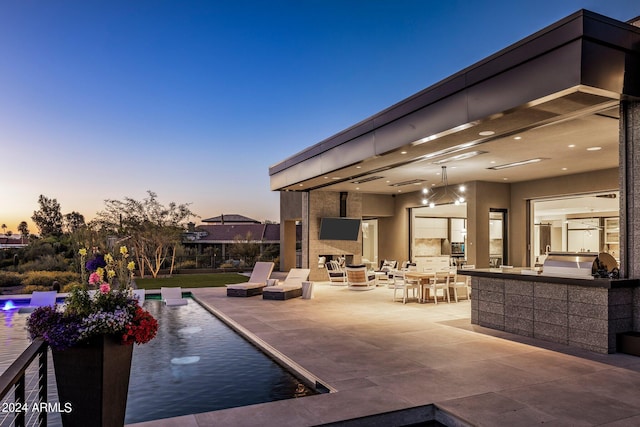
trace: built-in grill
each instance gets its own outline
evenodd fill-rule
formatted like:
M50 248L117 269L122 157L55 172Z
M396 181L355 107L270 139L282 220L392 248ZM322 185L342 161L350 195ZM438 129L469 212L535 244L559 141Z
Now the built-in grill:
M593 253L550 252L544 261L542 275L548 276L592 279L595 277L612 277L617 276L617 264L611 255L604 253L599 254Z
M550 252L544 261L542 275L546 276L567 277L589 279L593 279L593 275L597 270L597 261L598 255L594 253L579 253L557 252Z

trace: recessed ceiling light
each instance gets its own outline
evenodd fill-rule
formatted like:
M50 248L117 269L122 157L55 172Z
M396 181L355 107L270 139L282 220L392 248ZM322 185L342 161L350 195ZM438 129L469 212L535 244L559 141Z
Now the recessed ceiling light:
M602 147L596 146L592 147L587 148L587 151L598 151L602 149Z
M567 169L568 168L564 167L560 170L566 171Z
M403 155L408 153L406 152L408 151L401 151L401 155L402 153Z
M304 184L299 184L300 187L304 186L302 185Z
M496 163L496 161L492 161L489 163L494 164Z
M325 176L324 179L329 179L329 177L327 176Z
M356 190L360 190L360 188L358 187L356 187Z
M516 140L520 140L523 138L521 136L517 136L512 139Z
M483 131L479 132L479 135L482 136L491 136L495 134L495 131L486 130L488 131Z
M568 145L568 148L574 148L575 146L575 144L572 144Z
M338 177L333 177L330 179L335 180L339 180L342 178Z
M356 166L356 169L361 169L361 166Z
M508 180L508 178L504 177L503 179L504 181Z

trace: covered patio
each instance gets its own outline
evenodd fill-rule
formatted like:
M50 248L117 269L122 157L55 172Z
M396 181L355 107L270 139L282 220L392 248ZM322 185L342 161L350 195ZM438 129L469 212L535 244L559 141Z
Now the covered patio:
M323 384L334 392L319 395L137 424L136 427L189 426L244 426L265 425L306 426L334 423L391 412L381 425L409 425L433 419L452 425L511 425L525 426L546 423L571 426L594 425L627 426L640 425L640 358L623 354L603 355L472 325L470 321L470 302L427 304L392 302L392 290L382 286L368 292L352 292L343 287L330 286L328 282L315 282L313 299L297 298L285 301L269 301L258 298L227 298L223 288L194 289L193 294L199 301L304 375ZM347 425L371 425L375 418L360 423Z

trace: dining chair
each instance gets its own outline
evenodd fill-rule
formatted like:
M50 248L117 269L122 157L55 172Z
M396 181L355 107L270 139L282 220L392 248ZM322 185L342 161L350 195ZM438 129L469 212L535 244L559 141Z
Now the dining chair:
M469 282L470 276L459 276L455 273L453 277L449 284L449 289L453 291L454 299L457 304L459 297L458 290L464 290L464 295L466 299L470 299L470 289Z
M402 300L404 305L409 297L408 293L411 288L413 291L413 298L418 299L420 294L416 295L416 290L419 290L420 285L418 280L406 278L404 271L399 271L394 273L393 280L394 291L393 300L395 302L397 297L396 296L398 291L401 290L403 294Z
M435 305L438 301L438 290L443 290L443 299L446 295L447 302L450 303L449 289L449 285L452 276L456 274L449 271L436 271L434 277L429 285L429 290L433 295Z

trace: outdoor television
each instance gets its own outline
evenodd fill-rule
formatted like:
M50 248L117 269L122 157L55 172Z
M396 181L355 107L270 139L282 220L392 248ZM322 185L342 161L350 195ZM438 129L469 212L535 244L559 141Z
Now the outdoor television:
M320 240L340 240L357 241L360 229L361 220L356 218L332 217L325 217L321 219L319 237Z

